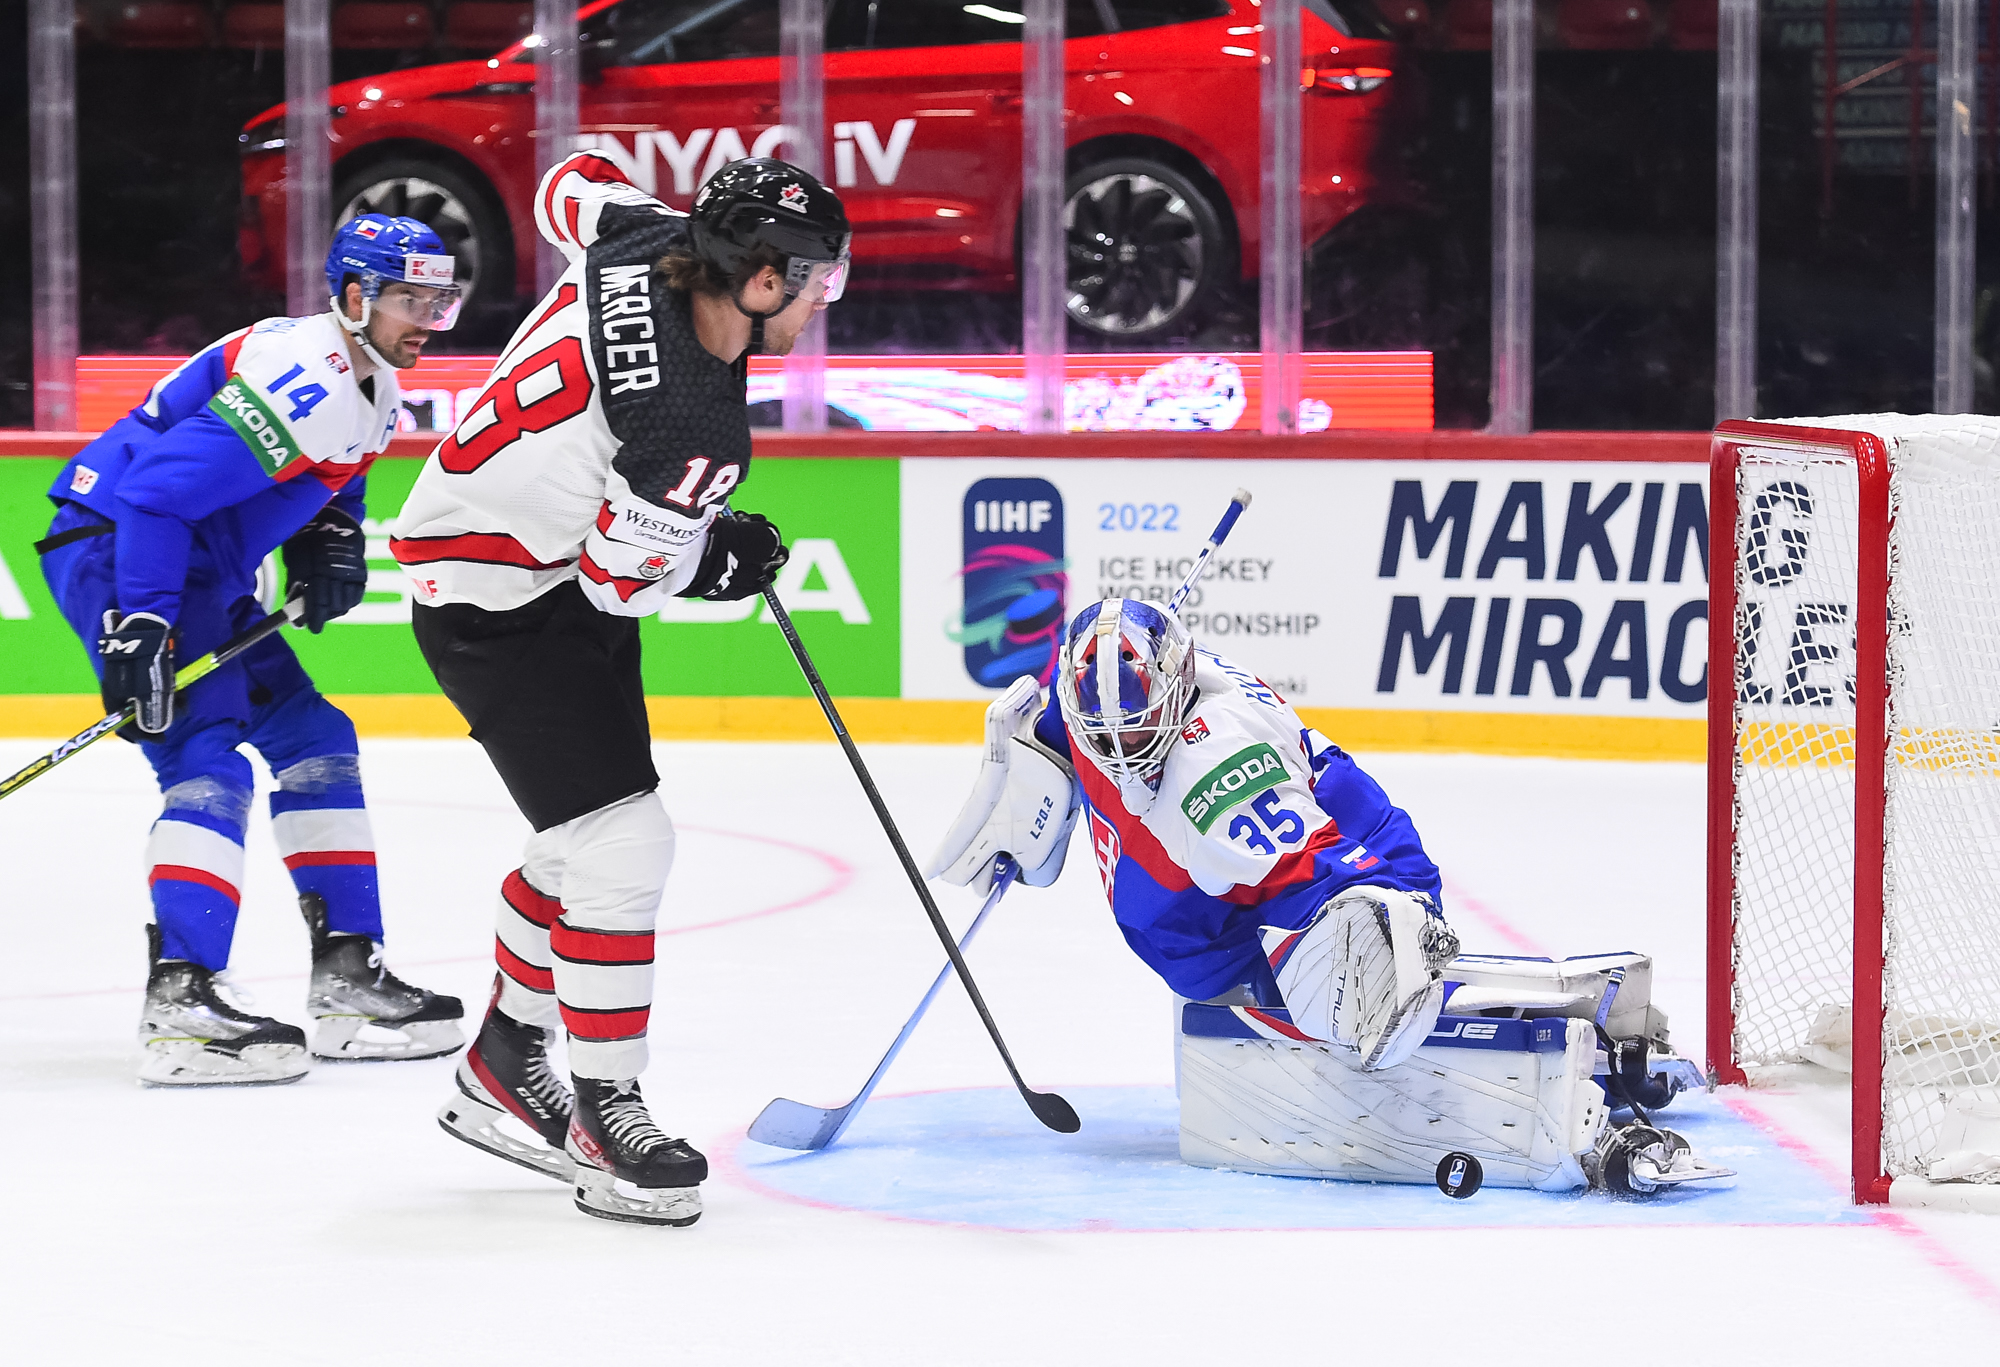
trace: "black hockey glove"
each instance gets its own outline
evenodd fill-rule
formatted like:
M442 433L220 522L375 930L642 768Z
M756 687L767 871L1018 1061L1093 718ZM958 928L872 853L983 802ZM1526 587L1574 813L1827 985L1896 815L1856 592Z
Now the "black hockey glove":
M784 545L778 528L761 514L722 511L709 526L705 547L693 580L678 596L716 601L742 600L761 593L789 558L789 549Z
M340 617L358 605L365 594L368 576L363 533L358 523L346 512L329 504L282 546L283 559L288 579L288 596L302 596L305 605L299 624L318 634L327 622Z
M119 713L129 704L137 703L136 723L141 732L154 736L167 730L172 723L174 708L176 631L161 618L146 612L121 617L114 608L103 614L103 633L96 644L104 665L100 693L107 713Z

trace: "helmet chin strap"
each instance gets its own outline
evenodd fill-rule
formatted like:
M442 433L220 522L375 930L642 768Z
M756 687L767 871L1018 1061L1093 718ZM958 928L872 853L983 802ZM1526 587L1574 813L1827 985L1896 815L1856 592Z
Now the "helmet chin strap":
M752 325L749 343L745 355L762 354L764 339L764 326L767 320L775 317L791 304L797 295L785 295L777 308L761 312L750 309L743 301L743 292L748 282L735 288L730 297L739 312L751 320Z
M393 368L375 348L367 333L367 328L372 316L372 301L364 295L362 317L359 321L348 318L338 298L331 301L336 319L347 333L356 340L365 354L379 368Z

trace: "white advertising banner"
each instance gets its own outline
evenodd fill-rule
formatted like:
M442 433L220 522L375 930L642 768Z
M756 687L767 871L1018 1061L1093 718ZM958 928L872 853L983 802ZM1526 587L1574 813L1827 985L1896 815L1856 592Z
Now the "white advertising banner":
M1238 486L1255 497L1183 614L1197 640L1234 659L1304 708L1702 720L1706 694L1708 524L1705 464L1613 461L1047 460L909 459L902 463L902 685L905 698L985 698L1023 673L1047 680L1064 620L1087 602L1116 594L1164 601L1178 584Z

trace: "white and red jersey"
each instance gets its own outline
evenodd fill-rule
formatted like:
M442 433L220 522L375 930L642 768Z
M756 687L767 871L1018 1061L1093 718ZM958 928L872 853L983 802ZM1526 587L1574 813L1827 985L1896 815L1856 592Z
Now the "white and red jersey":
M687 219L633 187L606 157L585 151L552 168L536 193L536 225L570 258L570 267L514 336L467 415L427 461L397 523L391 547L424 604L469 603L493 611L511 610L574 577L597 608L617 615L648 616L695 577L710 525L724 498L747 475L751 452L742 363L726 364L704 349L695 335L688 296L666 288L654 268L661 257L688 242Z
M1201 1001L1247 979L1264 950L1264 929L1301 930L1345 887L1369 885L1440 897L1441 879L1410 819L1346 753L1300 719L1289 703L1261 680L1210 650L1199 649L1195 669L1197 697L1155 783L1121 787L1086 744L1073 744L1054 697L1035 728L1043 744L1072 758L1085 804L1085 820L1111 910L1130 946L1181 995ZM1279 969L1296 938L1281 937L1270 967Z

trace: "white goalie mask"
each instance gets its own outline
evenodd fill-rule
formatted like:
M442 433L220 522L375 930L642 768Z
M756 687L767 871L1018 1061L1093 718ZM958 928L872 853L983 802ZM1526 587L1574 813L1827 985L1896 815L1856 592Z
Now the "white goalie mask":
M1156 779L1179 732L1186 708L1194 694L1194 644L1178 617L1151 603L1114 597L1085 607L1069 625L1056 678L1056 693L1069 734L1119 786Z

